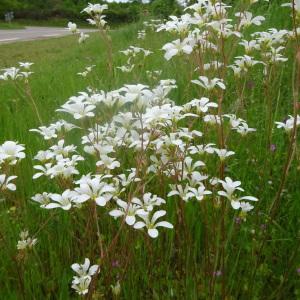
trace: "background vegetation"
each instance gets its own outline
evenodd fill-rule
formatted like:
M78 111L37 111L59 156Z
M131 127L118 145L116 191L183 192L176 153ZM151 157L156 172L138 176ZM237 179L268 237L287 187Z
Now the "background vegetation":
M62 18L63 19L69 19L73 21L83 21L86 19L86 15L80 13L84 7L86 7L89 0L63 0L65 1L57 0L2 0L0 3L0 14L1 18L4 18L4 14L9 11L14 11L16 19L45 20ZM140 0L135 0L130 3L109 3L109 9L106 13L108 22L111 24L118 23L125 23L136 21L143 18L149 14L166 17L171 14L178 13L180 8L175 0L153 0L149 5L143 4Z

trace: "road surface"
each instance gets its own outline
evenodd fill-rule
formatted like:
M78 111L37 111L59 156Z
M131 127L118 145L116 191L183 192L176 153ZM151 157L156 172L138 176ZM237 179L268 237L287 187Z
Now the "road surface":
M71 34L68 29L64 28L46 27L37 27L29 26L31 27L27 27L24 29L4 30L0 30L0 44L7 43L32 40L43 39L58 37L69 35ZM83 29L82 32L91 32L94 30L90 29Z

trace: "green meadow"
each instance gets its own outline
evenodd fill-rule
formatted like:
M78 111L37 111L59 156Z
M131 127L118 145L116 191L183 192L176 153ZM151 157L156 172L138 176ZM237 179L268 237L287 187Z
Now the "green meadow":
M225 166L226 174L241 181L245 190L259 199L245 219L237 220L239 213L232 209L228 209L225 223L226 239L223 245L225 272L216 276L215 269L210 268L206 261L218 261L221 231L204 222L212 218L218 218L220 207L207 206L204 210L202 203L191 201L182 206L176 198L167 201L168 218L174 226L174 230L161 230L158 239L152 239L136 234L132 228L125 226L113 249L108 249L109 257L103 263L100 259L95 225L92 221L88 206L78 210L44 210L31 200L32 196L43 191L59 191L49 179L33 180L33 158L39 150L48 148L48 143L29 130L41 126L32 108L14 81L0 81L0 144L7 140L17 141L26 147L26 157L15 170L17 191L0 199L0 298L5 300L16 299L75 299L80 298L71 287L73 272L70 266L75 262L83 262L85 257L101 265L93 299L242 299L300 299L300 157L299 146L295 150L288 174L284 170L289 152L289 139L282 129L277 129L274 122L285 120L293 111L293 87L300 83L293 79L297 68L295 42L289 42L286 46L285 55L289 61L275 66L266 86L266 79L259 65L252 68L243 84L244 108L238 113L257 131L245 136L232 135L226 146L236 153ZM112 74L107 71L108 58L105 44L99 33L92 33L85 43L79 45L75 36L0 45L0 69L17 66L18 62L34 62L29 84L44 123L49 124L63 117L61 113L55 111L70 97L91 87L98 90L108 91L120 88L126 84L144 84L153 88L159 81L147 77L146 70L163 70L159 79L175 79L178 87L171 92L170 98L180 105L206 94L189 80L197 78L193 72L194 66L187 56L177 57L167 62L164 57L163 45L175 38L169 33L148 30L144 41L137 38L138 31L144 28L141 22L122 26L109 32L112 39L114 67L123 65L127 58L119 51L135 45L154 52L138 63L132 73L123 73L115 68ZM292 22L289 10L275 2L270 4L259 4L253 9L256 15L264 15L267 20L259 27L250 27L245 35L271 28L292 30ZM100 207L98 211L102 242L107 246L118 231L120 222L106 216L108 211ZM223 111L229 113L235 110L235 102L238 96L234 87L235 79L231 76L224 96ZM16 248L20 232L25 229L37 238L37 244L29 251L21 252ZM153 181L151 191L167 198L167 188ZM283 181L286 176L274 216L270 216L273 202ZM77 74L90 65L96 65L85 79ZM129 163L133 160L132 151L119 153ZM83 174L89 173L90 162L86 161L80 166ZM121 289L119 296L113 295L111 286L115 286L118 281ZM242 55L241 49L231 44L233 50L231 57ZM78 143L77 133L73 132L67 142ZM207 243L213 243L216 239L216 248L207 248ZM225 281L226 287L226 298L222 289ZM182 210L179 221L177 209ZM215 133L211 132L211 138L216 139Z

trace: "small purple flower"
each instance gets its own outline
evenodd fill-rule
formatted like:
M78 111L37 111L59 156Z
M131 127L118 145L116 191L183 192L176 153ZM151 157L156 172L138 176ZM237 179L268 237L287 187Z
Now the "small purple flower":
M270 146L270 150L271 152L275 152L276 150L276 145L275 144L271 144Z
M237 224L241 224L242 219L240 217L236 217L235 220L236 225Z
M120 265L118 260L114 260L113 262L112 260L112 267L114 268L118 268Z
M298 275L300 276L300 267L298 269L297 267L297 271L296 269Z
M246 85L248 89L253 89L255 86L255 82L253 81L248 81Z

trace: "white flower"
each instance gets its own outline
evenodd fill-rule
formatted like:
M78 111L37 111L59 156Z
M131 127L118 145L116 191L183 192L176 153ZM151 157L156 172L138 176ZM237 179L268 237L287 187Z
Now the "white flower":
M4 80L6 81L11 79L12 80L17 80L18 78L22 78L22 75L20 73L20 69L18 68L13 67L9 68L3 69L4 73L1 75L0 76L0 80Z
M285 128L283 129L287 132L290 132L293 128L295 123L297 127L298 126L300 125L300 117L298 114L295 122L295 118L293 116L289 115L289 118L284 122L275 122L276 125L277 123L277 128ZM0 156L1 158L1 153Z
M108 9L108 5L106 4L100 5L102 4L94 4L88 3L88 6L84 9L81 11L84 12L90 15L98 14L102 14L104 10L106 10Z
M17 249L20 250L25 250L27 248L31 249L37 242L37 239L32 239L34 238L29 237L29 235L28 231L22 231L20 234L21 241L20 239L17 244Z
M67 27L70 32L74 34L78 32L77 25L74 23L70 22L69 21L67 26L69 27Z
M39 203L41 208L46 208L47 205L50 204L51 200L50 199L51 194L44 192L41 194L37 194L31 198L34 201L38 203Z
M215 147L214 149L215 144L211 143L205 145L201 145L191 146L188 148L190 154L197 154L202 155L206 153L210 154L214 153Z
M226 87L222 80L218 78L209 79L205 76L199 76L199 80L192 80L191 82L198 85L207 90L210 91L216 87L216 86L224 90L226 89Z
M242 122L241 125L240 125L232 129L235 130L240 134L243 136L244 136L251 132L255 132L257 130L253 128L249 128L248 124L244 122Z
M235 154L235 152L231 151L226 150L228 149L219 149L215 148L214 150L215 152L219 157L221 161L224 161L226 158Z
M234 194L236 190L243 191L245 191L240 187L241 183L240 181L232 181L232 179L226 176L225 181L221 180L219 180L223 187L224 191L218 191L219 195L224 197L231 201L231 204L234 209L238 209L241 208L241 203L240 201L243 200L258 201L258 199L252 196L250 196L238 197Z
M242 212L246 212L250 211L255 207L252 205L248 202L240 202L240 207L242 211Z
M190 193L188 193L188 197L191 198L195 197L198 201L202 201L206 194L207 195L212 194L212 192L208 190L206 190L205 186L201 184L198 188L194 188L190 187L189 188Z
M162 49L166 52L164 56L166 60L170 60L172 57L183 53L188 54L192 53L193 49L193 47L188 43L190 43L190 39L187 39L187 38L182 41L179 40L179 39L172 42L173 43L168 43L165 45L164 45Z
M122 216L126 216L125 218L125 222L130 226L134 225L136 221L136 215L139 209L141 209L141 206L133 202L135 198L133 198L132 203L128 203L122 200L118 199L117 202L119 208L111 211L110 210L109 215L115 218L118 218Z
M128 73L132 72L135 66L134 64L130 65L126 65L118 67L116 68L119 69L124 73Z
M72 288L80 295L86 295L88 293L88 289L91 282L91 277L89 276L85 276L87 277L78 277L75 282L75 279L72 283Z
M99 266L98 265L94 265L90 266L90 260L87 258L85 258L85 260L83 264L81 264L75 263L71 265L72 270L76 273L77 273L77 275L81 277L88 276L93 276L97 271Z
M34 63L26 62L19 62L20 67L24 68L25 70L29 70L30 68Z
M41 171L33 175L33 179L36 179L42 176L50 176L50 171L52 167L52 163L46 163L45 166L39 165L38 165L33 166L33 168L39 171ZM52 173L53 175L53 170L51 171Z
M89 37L89 35L84 33L85 32L81 32L80 34L79 41L78 39L79 44L84 43Z
M81 264L75 263L71 265L72 270L78 275L74 276L73 275L72 288L80 295L84 295L88 293L88 289L91 282L92 276L96 274L96 273L100 271L99 265L94 265L90 266L90 260L86 257L85 260L83 264Z
M193 196L189 191L190 191L190 188L187 184L183 189L182 185L174 185L176 186L171 186L172 190L169 192L167 196L170 197L176 195L178 195L182 200L186 202Z
M8 176L8 177L4 174L0 174L0 191L10 190L11 191L15 191L16 189L16 185L10 182L13 180L17 178L17 176Z
M54 144L51 148L50 146L50 150L52 150L55 155L55 156L59 156L66 157L71 153L75 152L76 148L76 146L72 145L66 145L65 147L64 142L66 142L62 139L63 140L59 140L55 146ZM58 160L58 157L57 158Z
M76 193L75 192L68 189L69 190L64 191L62 195L58 194L50 194L49 198L54 201L54 203L52 202L46 205L45 206L46 209L61 208L64 210L70 210L72 206L73 199Z
M200 98L202 99L194 99L185 105L185 106L190 107L188 106L195 107L196 109L198 114L205 113L210 109L208 108L217 108L218 106L218 104L210 101L208 98L204 97Z
M100 160L95 164L99 167L100 166L104 166L106 168L110 170L112 170L116 168L120 167L120 162L116 161L116 159L114 158L112 158L106 155L100 155Z
M56 130L51 126L50 127L42 126L37 129L31 129L28 131L33 132L37 132L43 136L45 140L49 140L53 138L57 138Z
M158 237L158 232L157 227L163 227L171 229L173 229L173 225L171 223L164 221L156 222L158 219L166 214L166 211L162 210L158 211L156 211L150 220L149 215L144 216L140 216L143 220L136 223L135 222L134 228L137 229L141 229L145 227L147 228L147 232L148 234L151 238L155 238Z
M5 161L9 162L10 165L15 165L16 163L24 158L25 158L25 154L23 151L25 150L24 146L17 143L18 142L11 141L7 141L0 145L0 161Z
M118 181L119 179L121 184L124 188L125 187L132 183L132 182L136 182L140 181L140 179L136 177L136 169L134 168L132 169L131 170L131 174L130 172L126 178L126 175L124 174L119 174L118 177Z
M262 16L253 17L253 15L251 12L245 11L243 12L239 12L235 14L235 16L240 18L240 21L239 28L246 27L247 27L253 24L259 26L261 25L264 20L265 22L265 18Z
M204 122L209 124L212 125L219 125L221 124L221 120L220 116L216 115L205 115L203 119Z
M155 206L159 206L166 203L166 201L156 195L154 195L148 192L148 193L143 194L143 197L141 201L139 198L134 197L132 201L132 203L136 204L140 206L140 208L137 212L138 215L146 215L153 210Z
M91 105L78 102L76 103L67 103L62 106L62 108L57 110L58 111L66 112L72 115L76 119L81 119L87 117L94 117L95 114L92 112L95 108L96 107L95 105Z
M89 197L87 198L93 200L100 206L105 206L108 201L113 197L113 193L115 192L115 188L111 185L101 180L108 178L104 176L99 176L99 175L92 178L87 178L83 181L79 181L78 183L80 183L80 187L74 189L78 193L78 195L85 195Z

